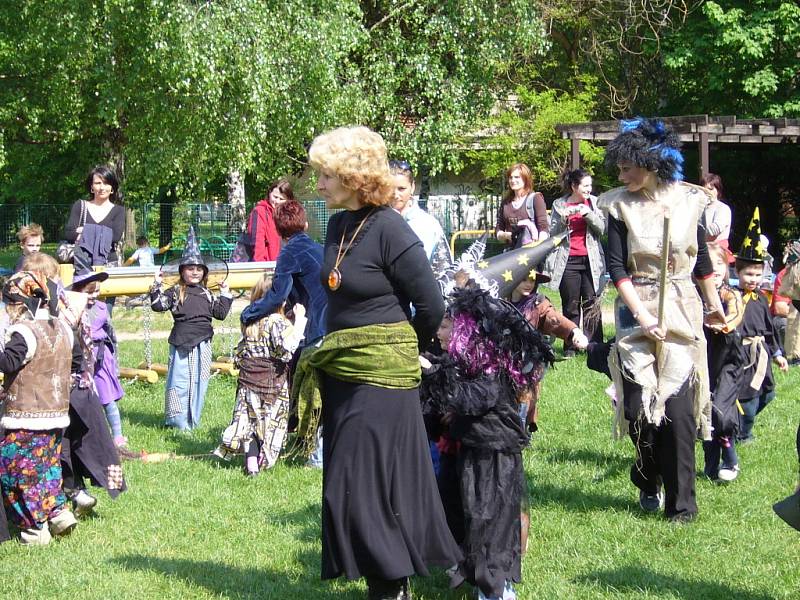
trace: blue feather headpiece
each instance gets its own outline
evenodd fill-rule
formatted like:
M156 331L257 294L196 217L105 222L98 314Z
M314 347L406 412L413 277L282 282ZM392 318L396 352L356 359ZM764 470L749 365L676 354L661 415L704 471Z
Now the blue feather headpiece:
M680 151L680 139L661 120L638 117L621 121L619 126L620 133L608 146L606 152L606 164L612 166L624 161L628 161L640 167L656 172L659 179L664 182L679 181L683 179L683 157Z

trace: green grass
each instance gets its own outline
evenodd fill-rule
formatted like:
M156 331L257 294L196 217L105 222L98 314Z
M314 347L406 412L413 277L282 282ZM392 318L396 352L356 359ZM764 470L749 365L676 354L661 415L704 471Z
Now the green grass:
M545 377L540 420L541 428L524 457L531 498L531 536L519 599L787 599L800 597L800 538L771 511L771 504L794 490L798 468L794 448L800 369L778 377L780 394L756 423L757 442L740 450L742 472L738 481L723 487L698 479L697 492L700 516L692 525L676 526L637 510L637 495L627 476L633 453L630 441L611 441L611 408L603 392L608 380L586 369L583 357L559 363ZM25 548L14 542L0 545L0 580L8 598L95 598L362 599L366 592L362 582L319 581L321 472L282 462L254 480L243 477L240 462L224 463L209 458L197 457L155 464L125 463L129 491L113 502L102 492L96 516L82 522L72 536L42 549ZM234 380L224 377L212 378L201 428L187 437L162 428L163 384L126 383L126 398L120 403L125 431L133 448L198 456L213 450L233 407ZM439 571L431 577L413 579L415 598L452 600L472 598L466 588L448 591L445 578ZM122 364L133 365L143 359L140 341L121 343ZM155 360L166 360L166 340L155 340ZM217 339L218 351L227 345Z

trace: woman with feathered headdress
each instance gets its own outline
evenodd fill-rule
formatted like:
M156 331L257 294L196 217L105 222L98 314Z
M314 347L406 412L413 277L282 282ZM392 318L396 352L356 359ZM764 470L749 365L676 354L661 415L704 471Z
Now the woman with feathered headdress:
M694 443L698 429L705 440L710 438L710 400L703 320L703 304L695 286L695 280L711 310L705 324L718 329L724 325L724 315L712 281L713 270L706 247L702 216L710 198L706 189L682 182L683 158L679 150L679 138L659 120L640 118L621 122L621 132L607 147L606 162L619 168L619 179L624 185L602 195L598 201L608 215L608 270L619 292L615 311L617 336L608 361L617 392L617 434L623 433L625 424L638 453L631 471L631 481L640 489L639 502L642 510L656 513L664 502L664 516L676 522L686 522L696 517ZM666 239L668 252L661 253Z

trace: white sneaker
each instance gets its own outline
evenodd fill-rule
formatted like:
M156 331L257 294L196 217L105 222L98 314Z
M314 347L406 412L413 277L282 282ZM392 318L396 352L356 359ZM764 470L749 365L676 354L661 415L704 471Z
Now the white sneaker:
M731 468L721 468L718 473L718 479L725 482L729 482L733 481L737 478L739 471L739 465L735 465Z
M50 533L55 536L65 536L72 532L78 522L73 513L69 509L65 509L49 520Z
M32 528L25 529L20 532L20 543L23 545L29 545L33 546L38 545L48 545L52 539L50 532L47 527L43 527L42 529Z
M510 581L506 581L506 585L505 585L502 598L505 600L518 600L514 589Z
M97 499L81 488L72 498L74 505L74 512L76 516L84 516L90 513L97 503Z

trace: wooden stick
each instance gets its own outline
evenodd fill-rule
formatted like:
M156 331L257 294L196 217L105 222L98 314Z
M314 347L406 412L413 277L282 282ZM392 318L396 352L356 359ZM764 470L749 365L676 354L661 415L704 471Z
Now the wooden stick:
M658 327L663 331L664 327L665 307L667 293L670 243L670 215L666 210L664 214L663 228L660 281L658 313Z

